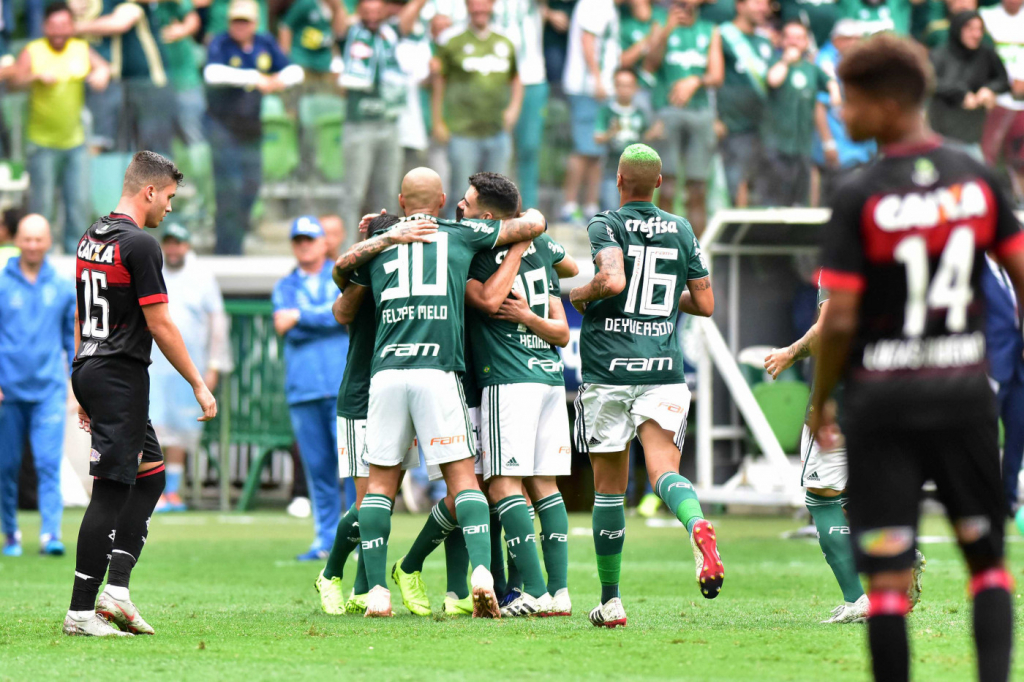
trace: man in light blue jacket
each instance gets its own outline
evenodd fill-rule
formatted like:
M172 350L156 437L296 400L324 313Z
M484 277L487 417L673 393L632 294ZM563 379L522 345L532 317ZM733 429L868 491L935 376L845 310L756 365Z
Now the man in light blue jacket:
M63 504L60 483L68 376L75 353L74 336L76 296L74 283L59 276L45 256L51 245L50 227L46 219L36 213L21 219L15 242L22 255L10 259L0 274L0 440L0 520L5 537L3 552L5 556L21 556L22 550L16 515L18 478L26 437L31 444L38 481L38 496L41 521L40 554L63 555L64 547L60 539Z
M336 437L336 407L337 393L344 370L348 345L347 332L336 321L331 309L337 295L337 288L330 275L334 264L327 259L323 228L314 216L303 216L293 221L290 236L298 267L276 284L272 297L275 329L285 342L285 390L294 432L305 470L313 507L316 537L309 551L297 557L301 561L324 560L329 554L340 518L341 504Z

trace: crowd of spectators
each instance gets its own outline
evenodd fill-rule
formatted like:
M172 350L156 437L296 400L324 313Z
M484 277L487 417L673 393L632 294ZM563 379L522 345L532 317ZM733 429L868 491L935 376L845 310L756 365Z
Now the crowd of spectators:
M266 97L273 94L288 116L297 117L307 97L332 96L345 120L337 150L316 149L324 140L300 140L303 153L337 154L345 165L334 211L350 226L365 210L394 209L402 171L426 163L449 178L449 195L458 196L468 175L485 169L515 176L526 205L539 205L566 222L581 223L600 209L613 208L614 156L629 142L647 140L662 152L665 181L658 198L664 208L685 212L700 234L716 184L734 206L802 206L823 204L837 180L875 155L874 145L853 143L845 134L840 114L842 95L833 74L849 45L879 30L911 36L931 50L938 83L928 113L936 130L1004 171L1019 200L1024 196L1024 13L1021 0L565 0L163 0L147 3L26 0L17 17L11 3L3 3L3 47L16 49L0 66L4 88L29 92L24 154L31 181L26 207L64 229L58 243L71 250L92 216L89 200L89 155L146 148L170 155L176 136L185 146L208 145L212 162L215 253L242 254L264 178ZM555 98L568 105L569 121L561 138L571 138L560 196L553 187L541 198L541 151L560 135L546 122Z

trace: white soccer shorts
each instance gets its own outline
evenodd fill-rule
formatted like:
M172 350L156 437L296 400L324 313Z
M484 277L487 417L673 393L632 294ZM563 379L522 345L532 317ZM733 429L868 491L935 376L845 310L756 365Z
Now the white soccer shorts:
M369 465L365 458L367 453L366 435L367 425L367 419L349 419L342 417L337 417L337 435L339 462L339 470L341 477L366 478L369 474ZM403 470L413 469L419 466L420 458L416 438L407 451L402 466Z
M477 475L482 475L483 471L481 458L482 454L481 431L481 407L472 407L468 408L470 419L471 427L473 431L473 442L476 454L474 464L474 470ZM433 464L427 464L428 480L432 482L443 479L443 474L439 465Z
M841 491L846 489L848 480L847 452L845 448L823 451L817 442L812 436L809 428L805 425L802 432L801 441L801 454L802 468L800 485L805 488L820 488Z
M367 463L379 466L395 466L401 464L406 456L410 444L418 435L420 448L427 464L441 464L473 457L477 454L472 441L472 430L461 383L455 373L434 369L394 369L380 371L371 377L366 435Z
M690 402L690 392L685 383L657 385L611 385L585 384L581 386L575 403L576 417L574 428L577 450L583 453L607 454L624 451L636 435L638 427L648 420L654 420L664 429L675 433L675 445L682 451Z
M560 476L570 474L571 460L570 437L564 387L533 383L516 383L483 387L481 413L482 453L482 469L485 480L495 476Z

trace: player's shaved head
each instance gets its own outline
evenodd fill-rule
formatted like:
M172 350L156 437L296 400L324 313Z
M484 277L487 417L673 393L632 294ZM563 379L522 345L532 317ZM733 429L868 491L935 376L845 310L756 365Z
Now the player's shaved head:
M620 157L618 169L620 191L623 197L636 198L649 198L661 183L661 172L662 164L660 156L653 148L643 144L632 144L625 149Z
M408 172L403 179L401 187L400 202L406 214L421 212L436 215L444 203L445 196L440 176L434 170L424 167L417 167Z
M172 183L176 186L182 182L183 175L171 160L157 153L150 151L140 151L134 155L124 177L122 196L133 196L147 186L152 186L158 189L163 189Z

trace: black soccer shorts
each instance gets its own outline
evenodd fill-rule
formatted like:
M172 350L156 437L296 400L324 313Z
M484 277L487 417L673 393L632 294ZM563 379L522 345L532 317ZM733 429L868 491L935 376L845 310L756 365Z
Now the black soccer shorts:
M90 475L131 485L135 483L138 468L144 462L158 462L163 460L163 455L149 416L149 378L147 366L137 361L113 357L87 358L76 365L72 374L72 387L77 400L90 418L92 442L90 456Z
M1001 483L997 422L993 413L991 418L929 429L896 427L868 418L849 419L845 426L849 465L848 510L853 545L859 571L870 574L908 569L913 566L922 486L928 479L935 482L938 495L956 532L965 555L976 563L995 565L1004 555L1004 497Z

